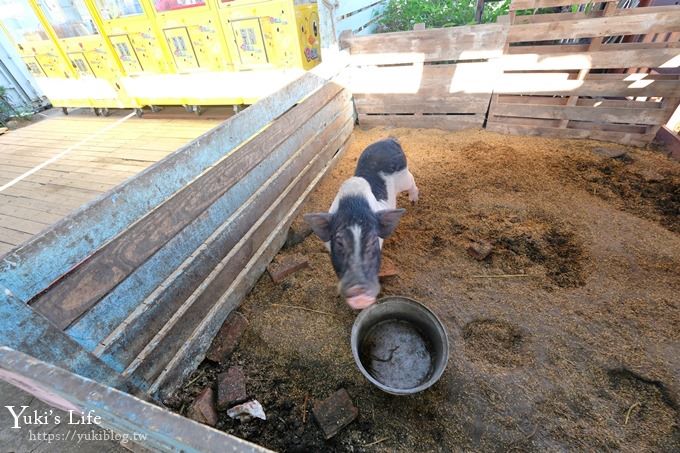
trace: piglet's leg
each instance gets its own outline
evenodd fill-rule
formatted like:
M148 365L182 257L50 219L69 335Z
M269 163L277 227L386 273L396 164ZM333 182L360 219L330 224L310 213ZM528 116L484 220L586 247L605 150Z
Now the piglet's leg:
M413 175L407 169L407 176L409 180L408 188L407 188L409 196L409 200L413 203L417 203L419 196L419 190L416 185Z

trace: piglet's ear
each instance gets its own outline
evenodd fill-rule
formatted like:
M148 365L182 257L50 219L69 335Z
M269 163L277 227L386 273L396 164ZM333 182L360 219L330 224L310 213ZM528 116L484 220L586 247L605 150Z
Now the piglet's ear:
M330 222L333 214L327 213L311 213L309 214L305 214L303 217L305 221L319 237L324 243L330 241Z
M393 232L397 225L400 219L405 212L405 209L398 209L382 210L375 213L378 218L379 224L379 229L378 236L384 239L389 236Z

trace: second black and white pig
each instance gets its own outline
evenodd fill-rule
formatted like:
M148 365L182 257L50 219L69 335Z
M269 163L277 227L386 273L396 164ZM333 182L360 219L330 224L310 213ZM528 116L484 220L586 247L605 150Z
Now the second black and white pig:
M408 170L406 157L402 148L397 140L390 138L373 143L364 150L359 158L354 176L343 182L332 204L328 213L305 214L305 220L326 245L330 252L332 265L339 279L339 291L352 309L363 309L374 303L380 291L378 276L380 268L382 241L393 232L405 210L396 208L397 195L401 192L408 191L410 201L414 203L418 200L418 190L412 174Z

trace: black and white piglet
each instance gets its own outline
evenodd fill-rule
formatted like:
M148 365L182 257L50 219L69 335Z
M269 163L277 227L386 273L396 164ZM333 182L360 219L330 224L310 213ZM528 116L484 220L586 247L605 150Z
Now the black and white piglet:
M418 190L412 174L408 170L406 157L398 140L388 138L372 144L365 149L359 158L354 176L343 182L332 204L328 213L305 214L305 220L326 245L330 252L332 265L339 279L339 291L352 309L363 309L374 303L380 289L378 277L383 239L393 232L405 210L396 208L397 194L408 190L410 201L414 203L418 200Z

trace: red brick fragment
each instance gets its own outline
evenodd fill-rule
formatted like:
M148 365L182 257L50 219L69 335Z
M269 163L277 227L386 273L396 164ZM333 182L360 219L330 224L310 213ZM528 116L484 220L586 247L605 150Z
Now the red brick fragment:
M398 270L393 262L387 257L383 256L381 259L381 267L379 273L379 278L383 279L384 278L398 275Z
M358 415L358 410L351 401L349 395L345 389L340 389L328 398L322 401L318 401L314 404L313 411L314 417L324 433L326 440L334 436L342 429L354 420Z
M282 258L279 263L273 262L266 268L270 276L275 283L279 283L288 276L300 270L309 266L309 264L307 260L303 258L295 256Z
M286 241L283 247L284 249L292 247L301 243L312 233L312 229L304 221L300 223L294 223L289 229Z
M220 363L226 361L238 345L240 339L248 324L246 318L241 314L237 312L233 312L224 323L220 329L206 355L206 358L214 362Z
M217 392L217 410L224 410L230 408L236 404L240 403L246 400L247 396L245 380L245 376L241 367L233 366L225 372L218 375L217 382L218 387Z
M627 150L619 148L611 148L600 147L592 149L594 153L604 157L613 158L618 158L624 156L627 152Z
M217 413L214 406L214 401L215 397L213 389L209 387L207 387L198 395L190 407L187 414L189 418L201 423L214 427L217 423L218 420Z
M481 261L488 257L491 253L493 249L493 245L487 241L483 240L474 240L467 249L467 253L474 258Z

